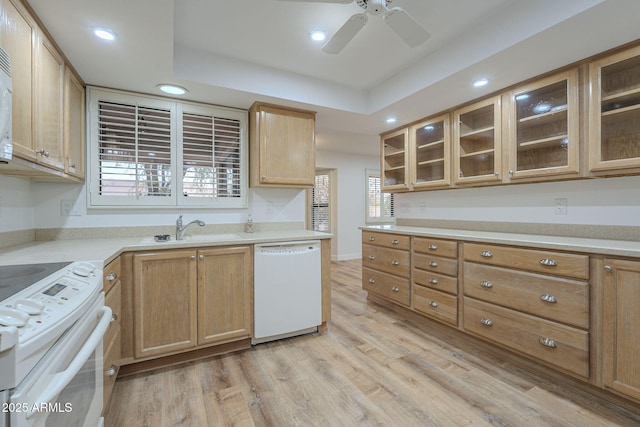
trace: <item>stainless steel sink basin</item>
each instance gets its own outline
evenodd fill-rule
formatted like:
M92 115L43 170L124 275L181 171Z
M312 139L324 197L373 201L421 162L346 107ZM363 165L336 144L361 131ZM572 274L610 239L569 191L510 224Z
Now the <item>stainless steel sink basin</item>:
M241 234L229 233L222 233L220 234L204 234L188 235L184 236L183 240L175 240L175 236L171 236L171 239L167 241L157 241L152 237L147 237L140 240L139 244L147 245L149 244L166 246L167 245L172 245L191 242L213 242L211 243L226 241L234 242L245 238Z

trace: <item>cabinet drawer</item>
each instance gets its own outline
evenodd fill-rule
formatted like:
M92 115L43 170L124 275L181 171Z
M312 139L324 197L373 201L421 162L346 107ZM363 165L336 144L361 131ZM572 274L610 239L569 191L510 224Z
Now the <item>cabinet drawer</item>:
M457 278L427 271L418 269L414 267L412 273L413 283L449 293L454 295L457 294Z
M438 291L421 286L413 286L413 305L415 310L427 316L457 327L457 297Z
M121 262L119 256L103 268L103 289L105 293L109 292L112 286L119 280L121 273Z
M120 366L121 352L121 339L120 326L118 325L117 331L110 342L104 341L105 348L103 370L103 390L104 395L103 397L104 403L103 410L106 409Z
M408 236L394 234L363 231L362 234L362 243L370 245L380 246L397 249L408 250L410 249L410 237Z
M410 284L409 280L373 270L367 268L363 268L362 273L362 284L365 291L374 293L380 296L391 300L406 306L410 306Z
M429 271L452 276L457 276L457 266L458 262L456 259L444 258L431 255L417 254L413 254L413 265L415 268Z
M515 350L585 378L589 377L589 343L588 332L522 313L465 297L464 302L464 329L468 331Z
M415 252L431 254L443 257L452 258L457 258L457 242L453 241L420 237L413 237L413 251Z
M589 327L589 283L561 278L550 277L537 274L465 262L464 267L464 294L471 297L529 313L534 315L569 324L586 329Z
M363 250L362 263L363 267L372 268L408 278L410 275L410 257L408 251L379 247L367 245L363 245Z
M589 278L589 257L585 255L517 248L495 245L464 243L464 259L481 263L504 266L514 268L584 279Z
M105 305L110 307L112 311L112 319L104 336L103 340L105 345L110 342L120 324L121 314L121 284L119 281L107 294L105 298Z

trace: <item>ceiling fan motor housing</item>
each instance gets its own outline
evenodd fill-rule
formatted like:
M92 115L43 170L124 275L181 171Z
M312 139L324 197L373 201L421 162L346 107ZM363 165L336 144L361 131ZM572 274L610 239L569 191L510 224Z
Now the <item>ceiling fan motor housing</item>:
M373 15L377 15L383 12L386 8L391 2L391 0L356 0L357 4L364 9L369 13Z

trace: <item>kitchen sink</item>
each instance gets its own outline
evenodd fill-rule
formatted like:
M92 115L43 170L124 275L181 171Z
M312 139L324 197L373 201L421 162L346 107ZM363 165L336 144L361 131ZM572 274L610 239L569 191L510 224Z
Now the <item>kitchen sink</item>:
M183 240L175 240L175 236L171 236L170 240L166 241L157 241L152 237L146 237L140 240L138 244L146 245L148 244L161 245L165 246L193 242L217 242L226 241L235 242L246 238L241 234L229 233L222 233L220 234L204 234L188 235L184 236Z

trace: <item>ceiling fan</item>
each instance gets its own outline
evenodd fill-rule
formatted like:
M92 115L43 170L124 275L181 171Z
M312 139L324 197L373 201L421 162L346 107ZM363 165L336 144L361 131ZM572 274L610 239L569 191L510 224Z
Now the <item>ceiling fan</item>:
M364 11L364 13L353 14L348 20L321 49L326 53L333 54L339 54L343 49L367 23L367 14L376 15L383 14L383 19L398 36L404 40L406 44L412 47L418 46L427 40L430 35L419 23L400 7L389 7L393 0L279 0L283 1L311 2L324 3L337 3L348 4L355 1Z

